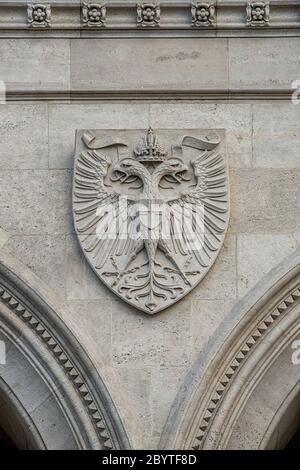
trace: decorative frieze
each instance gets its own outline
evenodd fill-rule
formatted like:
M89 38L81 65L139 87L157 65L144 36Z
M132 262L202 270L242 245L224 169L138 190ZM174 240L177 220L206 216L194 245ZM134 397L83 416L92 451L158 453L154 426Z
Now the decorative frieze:
M159 26L160 22L160 6L159 4L151 3L143 3L137 5L137 22L139 26L146 27L154 27Z
M11 36L12 32L17 31L18 37L22 37L23 31L25 35L32 35L32 28L36 30L34 34L40 37L46 32L48 36L52 34L56 37L74 37L74 32L84 30L84 34L95 37L99 35L109 37L133 37L137 35L145 37L151 35L157 37L214 37L216 30L220 32L222 37L245 36L271 37L292 36L300 36L300 0L276 0L276 2L248 0L236 0L232 3L228 2L186 0L175 2L171 0L147 2L132 1L120 2L116 1L105 3L105 0L85 1L80 4L64 0L52 4L51 0L46 3L23 3L18 1L0 2L0 37Z
M83 3L82 6L82 20L83 24L89 27L104 27L106 22L106 9L105 5L97 3Z
M270 21L270 11L269 2L253 1L248 1L247 6L247 25L250 26L268 26Z
M51 8L50 4L28 4L27 8L28 22L28 23L30 27L39 28L45 28L50 27L51 23Z
M215 3L205 3L201 2L199 3L193 3L191 8L192 18L192 22L193 26L198 27L207 26L211 26L214 24L215 16Z

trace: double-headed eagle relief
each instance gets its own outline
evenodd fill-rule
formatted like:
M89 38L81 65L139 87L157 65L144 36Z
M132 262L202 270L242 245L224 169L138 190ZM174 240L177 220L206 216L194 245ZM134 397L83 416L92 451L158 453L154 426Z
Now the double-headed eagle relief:
M222 131L196 131L162 130L155 132L150 128L146 131L77 131L73 194L73 208L75 229L81 246L88 261L101 280L114 292L128 303L148 314L154 314L170 306L193 289L210 269L222 245L228 224L229 212L227 163L224 154L224 135Z

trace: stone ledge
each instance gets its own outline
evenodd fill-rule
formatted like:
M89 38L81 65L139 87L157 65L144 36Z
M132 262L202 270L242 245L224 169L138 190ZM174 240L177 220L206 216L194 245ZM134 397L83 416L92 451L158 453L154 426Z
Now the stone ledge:
M21 102L25 101L29 102L36 101L75 102L91 102L107 100L169 100L201 100L242 101L246 100L262 101L267 100L290 101L294 90L292 88L278 89L264 89L266 88L244 89L237 88L235 89L222 89L218 90L214 89L192 90L121 90L117 91L91 90L35 90L9 89L6 93L6 98L7 102Z

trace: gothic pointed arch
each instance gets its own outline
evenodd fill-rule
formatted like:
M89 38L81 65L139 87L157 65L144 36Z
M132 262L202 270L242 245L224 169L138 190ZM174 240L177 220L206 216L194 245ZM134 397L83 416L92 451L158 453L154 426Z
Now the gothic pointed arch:
M0 266L0 341L1 347L0 384L0 426L5 434L10 436L18 448L26 449L125 449L130 447L127 436L113 401L98 372L81 346L62 320L62 310L52 293L32 272L10 257L1 255Z
M275 269L242 300L234 308L218 329L196 361L188 375L176 399L165 428L161 443L161 448L192 449L283 449L300 427L300 364L293 360L295 349L300 343L300 253L298 249L294 254Z

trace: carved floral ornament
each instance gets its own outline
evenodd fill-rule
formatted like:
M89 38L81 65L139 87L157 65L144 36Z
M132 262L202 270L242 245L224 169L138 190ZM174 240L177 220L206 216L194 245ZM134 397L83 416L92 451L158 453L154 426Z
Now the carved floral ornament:
M161 131L157 135L151 128L144 135L139 131L77 131L73 194L73 211L75 228L82 249L89 263L99 278L117 295L136 308L148 314L154 314L172 305L192 290L209 271L223 243L228 223L229 214L227 165L224 153L224 137L220 132L191 131L188 135L182 131Z
M215 16L215 3L205 3L201 2L199 3L193 3L191 8L192 16L192 22L193 26L197 27L206 26L210 26L214 24Z
M94 3L83 3L82 6L82 20L85 25L89 27L101 27L105 26L106 20L106 7L104 4Z
M268 26L269 24L270 11L269 2L255 1L248 1L247 6L247 25L250 26Z
M28 18L28 22L29 26L39 28L43 28L50 27L51 25L51 8L50 4L28 4L27 9Z
M160 22L160 5L155 3L143 3L137 5L137 24L143 27L152 27L159 26Z

